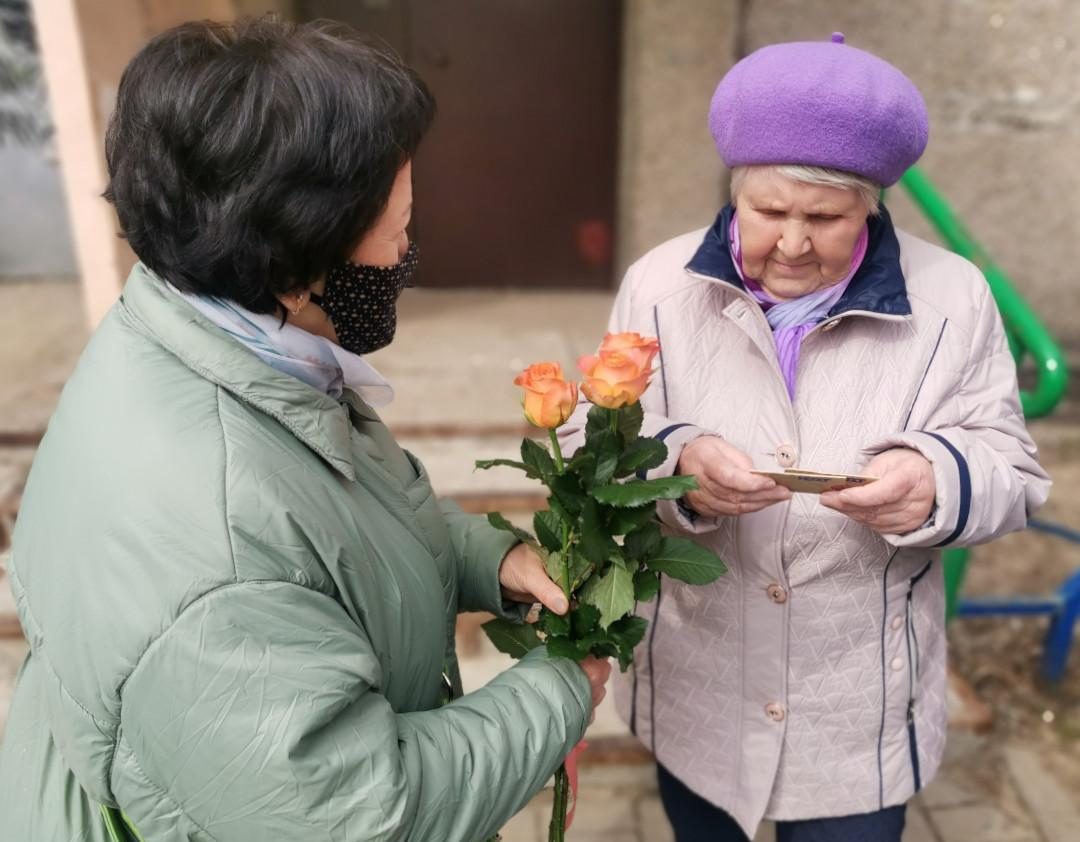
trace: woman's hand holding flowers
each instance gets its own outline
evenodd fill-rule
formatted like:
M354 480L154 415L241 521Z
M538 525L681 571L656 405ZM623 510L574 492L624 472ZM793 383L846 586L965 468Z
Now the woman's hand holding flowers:
M527 544L521 543L513 547L504 558L499 568L499 579L503 594L506 599L516 602L527 603L539 602L554 613L561 615L565 614L569 607L568 600L560 587L548 575L543 561L536 551Z
M606 658L601 659L591 655L580 661L579 665L586 675L590 682L592 697L592 712L589 720L590 724L594 721L596 709L606 696L606 684L611 674L612 668L611 661Z
M879 477L877 481L860 487L822 494L821 503L882 534L905 534L921 528L929 518L936 496L936 483L931 463L917 451L905 448L897 448L883 452L872 459L864 471L869 475Z
M541 557L527 544L521 543L512 548L505 557L500 567L499 578L504 597L512 601L526 603L539 602L551 611L562 616L570 608L562 590L548 575ZM595 709L606 696L606 685L611 673L611 661L590 656L579 662L589 681L591 687L592 709L590 724L595 716Z
M774 504L790 499L791 492L767 477L751 473L754 465L749 455L717 436L704 436L686 444L678 462L678 474L691 475L697 479L699 489L686 493L685 502L698 514L708 517L739 515L758 511Z

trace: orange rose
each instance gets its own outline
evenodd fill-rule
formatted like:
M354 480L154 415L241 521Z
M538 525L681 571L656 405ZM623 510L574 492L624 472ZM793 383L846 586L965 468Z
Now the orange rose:
M582 386L583 393L593 403L611 410L636 402L648 386L652 371L653 360L659 351L659 343L655 338L642 336L634 331L615 334L606 334L596 356L582 356L578 361L578 367L585 376Z
M578 388L576 383L566 381L559 363L541 362L532 365L514 379L514 383L525 390L523 401L524 414L528 421L536 426L549 429L557 428L567 420L573 412L578 400Z

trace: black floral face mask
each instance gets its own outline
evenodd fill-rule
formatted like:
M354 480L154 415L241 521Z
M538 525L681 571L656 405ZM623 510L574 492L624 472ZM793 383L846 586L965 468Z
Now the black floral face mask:
M348 262L330 271L327 276L324 294L311 294L311 300L324 310L334 327L341 347L355 354L367 354L389 345L396 332L396 303L403 289L407 286L418 262L418 247L412 242L400 263L390 266L374 266Z

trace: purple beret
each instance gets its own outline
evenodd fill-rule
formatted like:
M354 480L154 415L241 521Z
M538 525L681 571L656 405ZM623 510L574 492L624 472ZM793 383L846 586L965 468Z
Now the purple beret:
M843 35L836 33L832 42L800 42L771 45L757 50L733 66L718 85L709 109L709 126L722 159L728 167L762 164L798 164L832 168L858 174L882 186L891 186L921 155L928 141L928 118L925 103L915 84L891 64L871 54L842 43Z

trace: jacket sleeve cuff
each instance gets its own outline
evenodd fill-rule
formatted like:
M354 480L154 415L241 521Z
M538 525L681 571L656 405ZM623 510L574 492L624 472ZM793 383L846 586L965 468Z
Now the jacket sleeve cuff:
M483 516L463 513L451 501L442 501L442 507L452 535L459 566L459 611L486 611L511 621L523 621L531 606L508 601L503 598L499 577L501 564L507 553L520 542L513 534L492 527Z
M684 423L672 423L655 433L653 437L665 444L668 449L668 456L661 465L643 474L639 478L650 479L675 476L684 447L692 441L704 436L716 434L693 425ZM705 533L717 529L718 519L701 516L688 506L683 498L676 500L662 500L657 502L657 516L664 525L680 531L695 534Z
M524 622L532 605L510 601L504 598L499 578L501 564L507 553L520 543L514 536L508 533L492 529L496 534L492 538L492 549L489 555L485 553L483 565L473 565L475 572L482 574L467 589L463 583L460 603L463 611L474 610L487 611L498 617L515 622Z
M886 450L899 447L915 450L925 457L931 464L934 474L936 488L934 509L930 522L915 531L901 535L885 534L881 537L894 546L927 547L943 547L957 542L966 529L971 511L972 485L968 462L959 449L942 433L912 432L889 436L864 451L874 455Z

